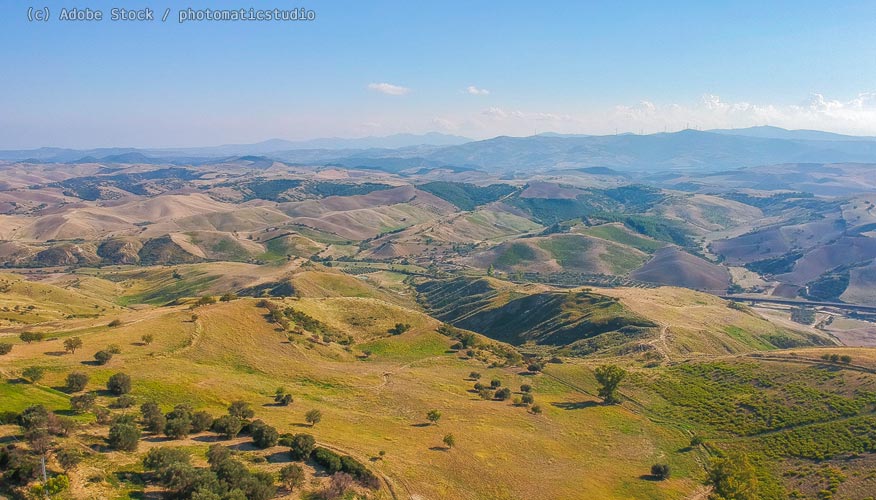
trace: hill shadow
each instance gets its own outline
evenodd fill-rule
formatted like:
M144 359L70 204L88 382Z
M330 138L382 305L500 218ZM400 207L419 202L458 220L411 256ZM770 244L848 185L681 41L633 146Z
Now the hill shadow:
M266 460L267 458L268 463L283 463L292 462L292 460L289 451L279 451L266 456Z
M654 475L650 474L643 474L638 477L641 480L649 481L654 482L658 482L662 480L659 476Z
M422 428L429 427L432 425L429 423L413 423L415 424L410 424L411 427L415 427Z
M450 448L445 446L434 446L429 448L429 450L433 451L437 451L446 452L450 450Z
M600 405L600 403L593 401L585 401L581 402L555 402L551 403L552 406L567 410L576 410L594 407Z

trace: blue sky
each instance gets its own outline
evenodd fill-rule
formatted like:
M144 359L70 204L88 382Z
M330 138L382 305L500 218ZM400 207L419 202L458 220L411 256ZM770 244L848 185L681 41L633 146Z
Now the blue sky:
M350 1L294 3L287 0L191 1L191 8L309 8L316 12L315 22L223 22L177 23L177 2L41 2L4 2L0 8L0 148L205 145L257 141L275 137L291 139L436 131L480 138L550 131L570 133L659 132L687 127L712 128L770 124L790 128L814 128L859 134L876 134L876 2L709 2L433 2ZM58 22L59 7L75 5L104 11L120 5L151 7L159 17L167 6L173 8L168 22ZM53 20L45 24L27 22L27 6L51 8Z

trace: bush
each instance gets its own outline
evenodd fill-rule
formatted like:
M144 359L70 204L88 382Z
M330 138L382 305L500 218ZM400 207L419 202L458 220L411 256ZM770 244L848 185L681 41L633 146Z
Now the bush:
M44 334L40 332L33 332L28 331L20 333L19 337L22 341L29 344L35 341L40 341L44 339Z
M531 385L527 384L522 384L520 387L520 391L524 393L528 393L531 392L532 388Z
M174 407L172 411L166 415L166 422L164 428L165 435L174 439L182 439L188 436L191 431L192 425L192 409L190 405L185 404L181 404Z
M480 398L487 400L493 399L494 395L494 391L493 391L488 388L483 388L477 391Z
M120 319L116 318L106 325L111 328L117 327L122 325L122 321Z
M528 364L528 371L533 373L537 372L541 372L543 368L543 364L536 362Z
M325 468L329 474L333 474L342 470L342 466L341 457L336 453L328 449L320 447L316 447L312 453L312 457L316 463Z
M183 449L171 447L156 447L149 450L149 451L143 459L143 465L146 470L156 471L160 471L168 467L173 464L179 463L190 464L190 455Z
M118 344L110 344L104 349L108 352L113 355L122 353L121 348Z
M112 393L116 395L121 395L129 393L131 390L131 379L129 375L120 372L115 374L110 377L107 383L107 389Z
M77 414L81 414L87 412L94 406L96 399L96 395L93 393L85 393L85 394L74 396L70 398L71 409Z
M65 350L71 353L76 353L74 352L84 344L80 337L76 337L72 337L65 340L64 343Z
M501 387L502 383L500 379L495 378L491 380L490 387L493 389L497 389Z
M125 421L121 421L113 424L110 428L108 439L109 446L114 449L124 451L136 451L141 434L139 429L132 423Z
M214 419L211 414L205 411L199 411L192 414L191 419L191 431L194 433L198 433L203 432L211 428Z
M455 437L451 434L446 434L442 440L446 447L449 448L453 448L455 445Z
M543 411L541 406L539 405L533 405L530 409L530 411L534 414L541 414L542 412Z
M272 447L277 445L279 438L279 434L275 428L266 424L260 420L257 420L250 425L250 431L253 439L253 443L259 448L264 449Z
M651 466L651 475L656 478L660 480L665 480L669 478L670 474L670 468L668 464L655 464Z
M228 412L230 416L245 420L252 418L254 416L254 412L251 407L249 403L239 400L234 402L228 407Z
M84 459L84 453L79 448L71 447L64 447L66 448L61 448L55 451L55 457L65 472L73 469Z
M22 374L23 378L30 380L31 383L36 383L43 378L45 372L44 368L33 366L23 369Z
M440 420L441 416L441 412L435 409L431 410L429 410L426 415L427 416L427 420L432 423L435 424Z
M94 358L98 365L105 365L113 358L113 354L105 350L101 350L94 354Z
M166 423L166 418L158 406L156 402L148 402L141 405L140 410L142 417L141 421L145 430L154 434L161 432L164 430Z
M89 376L85 373L81 372L72 372L67 375L65 385L65 390L70 393L79 392L85 389L89 380Z
M8 343L0 343L0 355L4 355L9 353L12 349L12 344Z
M238 435L243 427L244 423L241 419L230 415L224 415L214 420L211 428L213 432L222 435L227 439L232 439Z
M481 378L481 374L478 372L473 372L475 371L471 372L470 371L469 377L470 379L477 380Z
M316 409L312 409L306 413L305 418L306 422L313 426L320 422L322 418L322 414L320 410Z
M526 405L530 405L530 404L534 403L534 396L530 393L524 393L521 398L521 402Z
M510 398L512 394L510 389L506 387L507 388L502 388L496 391L495 394L494 398L502 401L510 399Z
M311 435L302 433L294 435L291 439L290 452L291 457L293 460L302 461L307 459L313 451L315 447L315 438Z
M131 396L127 394L120 396L113 402L109 405L114 408L125 409L129 408L135 404L135 399Z
M154 335L152 334L145 334L141 336L141 340L143 344L148 345L150 345L154 340Z
M394 327L388 330L388 333L395 335L401 335L411 329L411 325L403 323L396 323Z
M290 490L303 486L305 477L303 469L299 466L294 464L289 464L280 469L279 474L280 482Z

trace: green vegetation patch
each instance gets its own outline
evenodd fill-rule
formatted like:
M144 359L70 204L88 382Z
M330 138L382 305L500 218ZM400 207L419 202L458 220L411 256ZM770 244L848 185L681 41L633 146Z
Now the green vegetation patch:
M506 184L494 184L483 187L472 184L440 181L434 181L417 186L420 190L428 192L453 204L462 210L470 211L479 206L496 201L514 192L517 188Z

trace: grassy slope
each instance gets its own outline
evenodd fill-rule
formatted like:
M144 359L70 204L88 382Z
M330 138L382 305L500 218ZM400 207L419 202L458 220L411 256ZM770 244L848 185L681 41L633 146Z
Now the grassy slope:
M367 344L374 354L364 362L336 346L320 346L295 337L291 343L262 317L265 311L256 307L253 299L199 308L199 319L192 323L187 312L176 309L157 309L141 320L115 329L102 328L82 336L87 346L75 354L45 360L53 365L43 385L58 386L67 371L84 369L92 375L91 388L97 388L111 373L122 370L134 375L134 395L139 401L155 398L166 408L184 400L219 414L230 401L241 397L256 404L257 416L285 431L299 431L305 410L316 407L324 412L323 422L312 430L318 439L365 457L386 449L388 459L370 465L392 477L398 489L427 498L532 498L537 496L555 498L681 498L696 486L692 480L678 478L660 484L639 479L654 460L668 460L680 471L696 470L693 457L674 453L686 440L680 432L660 428L641 416L620 408L587 407L589 398L542 377L525 377L506 369L489 369L478 362L444 353L450 341L432 331L435 321L411 311L401 318L415 325L408 333ZM506 402L485 402L468 392L472 382L464 380L471 369L503 379L511 388L530 381L546 413L537 417ZM291 302L303 310L352 329L344 315L357 300L356 311L368 310L381 319L369 327L376 333L402 313L389 304L389 313L381 313L365 299L330 298ZM44 350L56 347L45 343L18 347L3 364L7 373L45 359ZM121 344L124 351L103 368L82 365L98 347L110 342ZM297 397L291 408L265 406L277 385L283 385ZM440 408L444 416L437 427L418 427L427 409ZM458 446L450 451L431 451L446 431L456 434ZM130 345L145 331L156 333L156 342L149 346ZM44 400L57 409L64 408L64 396L56 395L57 401ZM20 390L20 384L2 384L4 394ZM16 411L30 402L17 397ZM531 476L534 468L540 471L538 481ZM86 433L105 432L87 428ZM29 391L44 391L27 385Z

